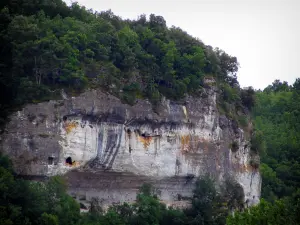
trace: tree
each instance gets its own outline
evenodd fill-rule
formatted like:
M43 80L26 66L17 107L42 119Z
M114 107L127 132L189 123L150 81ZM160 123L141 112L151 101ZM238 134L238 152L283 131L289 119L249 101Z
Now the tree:
M297 78L293 85L293 88L298 91L300 90L300 78Z
M40 219L40 224L43 225L57 225L59 224L57 216L45 213L43 213Z
M207 175L198 179L196 182L195 188L193 192L192 205L191 209L187 209L186 213L188 217L192 217L192 224L222 224L224 221L224 215L221 209L221 197L216 190L214 181Z
M298 120L299 116L299 103L300 98L297 90L288 88L290 86L278 80L273 82L272 86L262 92L255 93L256 103L253 110L255 130L261 133L257 137L253 137L254 144L259 148L265 149L264 154L261 154L262 165L261 170L263 178L262 193L262 197L270 201L286 196L290 196L296 190L299 185L299 175L297 171L299 170L299 164L298 162L300 158L299 151L300 142L298 141L300 133L300 128Z
M251 110L255 103L255 92L253 88L254 87L247 87L249 88L242 89L241 92L241 98L242 104L250 110Z
M286 201L276 201L272 204L262 199L258 205L250 208L250 209L243 212L237 212L227 218L226 224L231 225L239 224L248 225L263 224L261 225L268 224L297 224L294 215L289 211L289 207Z

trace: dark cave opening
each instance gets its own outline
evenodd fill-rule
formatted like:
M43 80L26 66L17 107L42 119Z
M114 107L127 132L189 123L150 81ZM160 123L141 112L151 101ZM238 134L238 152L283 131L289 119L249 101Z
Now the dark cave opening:
M72 163L72 158L71 157L67 157L65 162L67 163L65 164L72 166L73 162Z
M53 165L54 159L54 157L48 157L48 165Z
M86 206L82 203L80 201L80 209L84 209L87 210L88 209L87 206Z

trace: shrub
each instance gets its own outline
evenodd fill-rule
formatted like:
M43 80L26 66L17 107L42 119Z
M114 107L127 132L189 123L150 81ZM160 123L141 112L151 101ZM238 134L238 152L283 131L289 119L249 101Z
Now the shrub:
M248 119L247 116L243 115L239 115L241 116L237 116L239 117L237 118L238 122L241 127L247 127L248 123Z
M263 133L260 131L256 131L252 133L251 140L250 139L251 147L251 151L254 153L258 154L262 154L264 153L266 148L264 139L263 138Z

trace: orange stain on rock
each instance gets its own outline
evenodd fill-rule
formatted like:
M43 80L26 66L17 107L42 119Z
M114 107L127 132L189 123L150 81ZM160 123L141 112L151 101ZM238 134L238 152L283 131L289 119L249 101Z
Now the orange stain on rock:
M139 139L139 141L143 143L144 147L144 148L148 148L150 146L152 139L152 137L148 137L140 136L138 137Z
M76 161L73 161L72 164L66 163L65 164L66 166L71 167L76 167L80 166L80 163Z
M235 168L238 169L236 170L242 173L247 172L251 172L257 170L254 168L249 164L235 164Z
M65 122L64 127L66 131L67 135L68 134L79 125L75 122L73 121L71 122Z
M181 150L184 152L188 152L190 144L190 136L188 135L185 135L181 136Z

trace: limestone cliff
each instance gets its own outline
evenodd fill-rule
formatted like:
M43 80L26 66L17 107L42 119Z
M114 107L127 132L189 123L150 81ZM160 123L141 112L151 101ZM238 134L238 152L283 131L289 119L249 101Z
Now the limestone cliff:
M46 175L65 174L70 187L70 192L85 199L98 195L107 205L114 202L131 201L135 199L136 191L143 182L153 183L161 192L161 198L166 202L174 203L178 200L178 196L190 196L196 176L207 173L213 174L221 183L229 173L243 187L246 203L255 204L260 196L261 177L258 170L250 166L250 146L243 130L238 127L236 123L218 113L216 101L218 91L213 87L205 89L203 96L199 98L187 97L180 104L167 100L163 100L160 107L154 112L150 103L146 100L140 100L133 106L122 104L119 99L97 90L89 90L77 97L64 98L64 100L32 104L13 114L2 137L2 150L12 158L16 171L21 174L28 175ZM232 143L236 143L232 150Z

